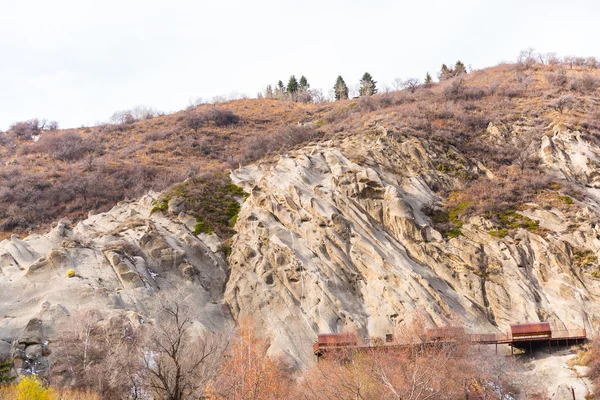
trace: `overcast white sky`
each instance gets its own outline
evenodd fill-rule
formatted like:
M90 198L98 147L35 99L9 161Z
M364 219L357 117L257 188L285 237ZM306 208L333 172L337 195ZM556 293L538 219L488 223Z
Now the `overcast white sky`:
M442 63L452 64L458 59L479 69L505 60L514 60L522 48L533 47L542 52L554 51L561 55L600 56L599 28L600 4L597 0L519 0L478 1L474 0L393 1L381 0L211 0L182 1L126 0L0 0L0 131L14 122L37 117L58 121L63 128L105 122L113 112L143 104L168 112L182 109L196 96L206 99L236 91L254 96L268 84L304 74L314 88L322 88L326 94L340 73L349 84L355 84L366 70L380 83L391 83L395 77L423 77L428 70L434 77Z

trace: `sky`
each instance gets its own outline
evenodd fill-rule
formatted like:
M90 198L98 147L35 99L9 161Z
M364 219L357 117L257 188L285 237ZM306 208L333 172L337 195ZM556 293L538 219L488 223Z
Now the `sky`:
M458 59L476 69L515 60L520 50L531 47L540 52L555 52L561 55L600 56L599 28L600 2L593 0L554 1L514 0L395 1L381 0L198 0L194 1L114 0L0 0L0 130L6 130L12 123L33 118L56 120L63 129L108 121L113 112L144 105L166 112L181 110L198 97L209 100L218 95L243 94L253 97L268 84L276 84L279 79L286 82L290 75L306 76L312 88L320 88L327 94L340 74L351 87L368 71L380 85L391 84L395 78L424 77L427 70L435 77L442 63L453 64Z

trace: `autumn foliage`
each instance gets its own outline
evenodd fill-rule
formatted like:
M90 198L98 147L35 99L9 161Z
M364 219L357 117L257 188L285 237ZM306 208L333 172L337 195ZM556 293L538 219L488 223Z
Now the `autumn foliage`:
M231 342L231 346L217 377L208 390L208 397L212 399L266 400L288 398L292 386L292 382L282 363L268 355L269 342L268 338L259 337L253 324L250 320L245 320L240 325L235 336Z

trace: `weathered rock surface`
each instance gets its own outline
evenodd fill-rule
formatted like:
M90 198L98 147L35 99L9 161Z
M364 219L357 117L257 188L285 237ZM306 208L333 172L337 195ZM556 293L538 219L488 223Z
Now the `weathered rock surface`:
M251 166L232 172L233 180L251 194L244 204L236 226L237 231L230 260L231 272L225 295L235 318L253 316L274 338L273 350L284 352L300 363L310 362L310 346L316 332L332 332L355 328L363 337L382 338L412 316L418 308L423 310L434 324L459 323L475 331L506 330L511 323L546 320L559 329L586 328L590 331L598 325L600 284L585 268L574 265L575 249L590 249L596 255L600 246L598 227L591 218L597 218L597 204L580 205L580 211L587 215L575 230L563 227L564 217L556 208L543 213L533 207L523 213L550 229L542 235L521 229L516 236L500 239L490 236L485 220L474 218L462 228L462 236L446 241L431 226L421 209L436 199L430 188L441 185L452 187L458 184L450 175L437 170L432 166L443 157L441 150L419 140L386 134L354 137L330 147L314 146L296 155L282 157L274 167ZM472 163L452 157L475 173L486 173Z
M600 247L600 196L595 190L597 146L567 129L557 128L538 149L547 167L588 191L586 201L575 201L567 211L529 203L520 213L540 223L539 231L520 230L501 239L490 235L490 222L476 216L463 224L462 235L446 241L421 209L439 200L434 193L440 188L460 189L466 175L495 176L476 160L467 160L455 150L377 128L371 132L314 144L280 158L276 165L251 165L232 172L232 180L250 194L241 207L228 260L224 260L225 245L214 235L193 235L195 219L185 214L179 203L169 204L169 211L151 214L154 193L134 202L123 202L108 212L91 216L73 227L60 223L49 233L0 241L0 333L0 338L12 343L30 319L38 317L48 338L56 335L57 322L68 319L75 310L86 307L147 316L157 293L164 289L179 288L197 304L197 321L208 330L220 330L231 321L248 316L255 320L263 333L272 336L271 353L285 354L290 364L301 368L312 362L311 345L317 333L356 329L363 338L381 338L407 321L419 310L428 315L430 324L461 324L475 332L505 331L511 323L546 320L558 329L587 328L590 332L598 327L600 285L597 258ZM489 134L500 140L510 134L508 127L490 127ZM75 278L64 277L68 268L76 270ZM36 355L40 349L32 348L29 353Z
M163 290L176 288L196 305L196 319L205 330L220 331L232 320L222 295L228 273L226 264L221 253L215 253L202 241L181 224L173 222L161 213L149 214L156 194L150 194L135 202L123 202L107 213L93 215L71 228L60 222L51 232L44 235L32 235L22 240L16 237L0 242L0 334L5 341L15 341L19 355L17 369L30 368L43 349L37 347L46 339L57 337L56 326L69 318L74 311L82 309L99 309L112 315L134 313L146 319L150 318L156 294ZM34 335L30 329L31 321L38 321L40 331ZM65 276L68 269L75 269L76 275L72 279ZM25 332L20 331L27 325Z

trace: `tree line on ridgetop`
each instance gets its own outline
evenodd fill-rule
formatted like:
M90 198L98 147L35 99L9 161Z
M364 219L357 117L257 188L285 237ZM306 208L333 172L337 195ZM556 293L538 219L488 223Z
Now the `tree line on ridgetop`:
M264 93L260 92L256 97L263 98L283 100L288 100L296 102L321 102L325 101L325 97L320 89L311 89L307 79L303 74L298 81L295 75L291 75L286 86L281 79L275 86L267 85ZM378 92L377 83L369 72L365 72L359 82L354 98L374 95ZM433 79L428 71L423 82L416 78L410 78L403 80L399 78L395 78L394 85L395 89L408 89L412 94L420 84L428 85L433 83ZM350 89L341 75L338 75L331 93L331 99L336 101L343 100L350 98ZM453 68L443 64L438 75L440 82L468 72L465 66L459 59Z

